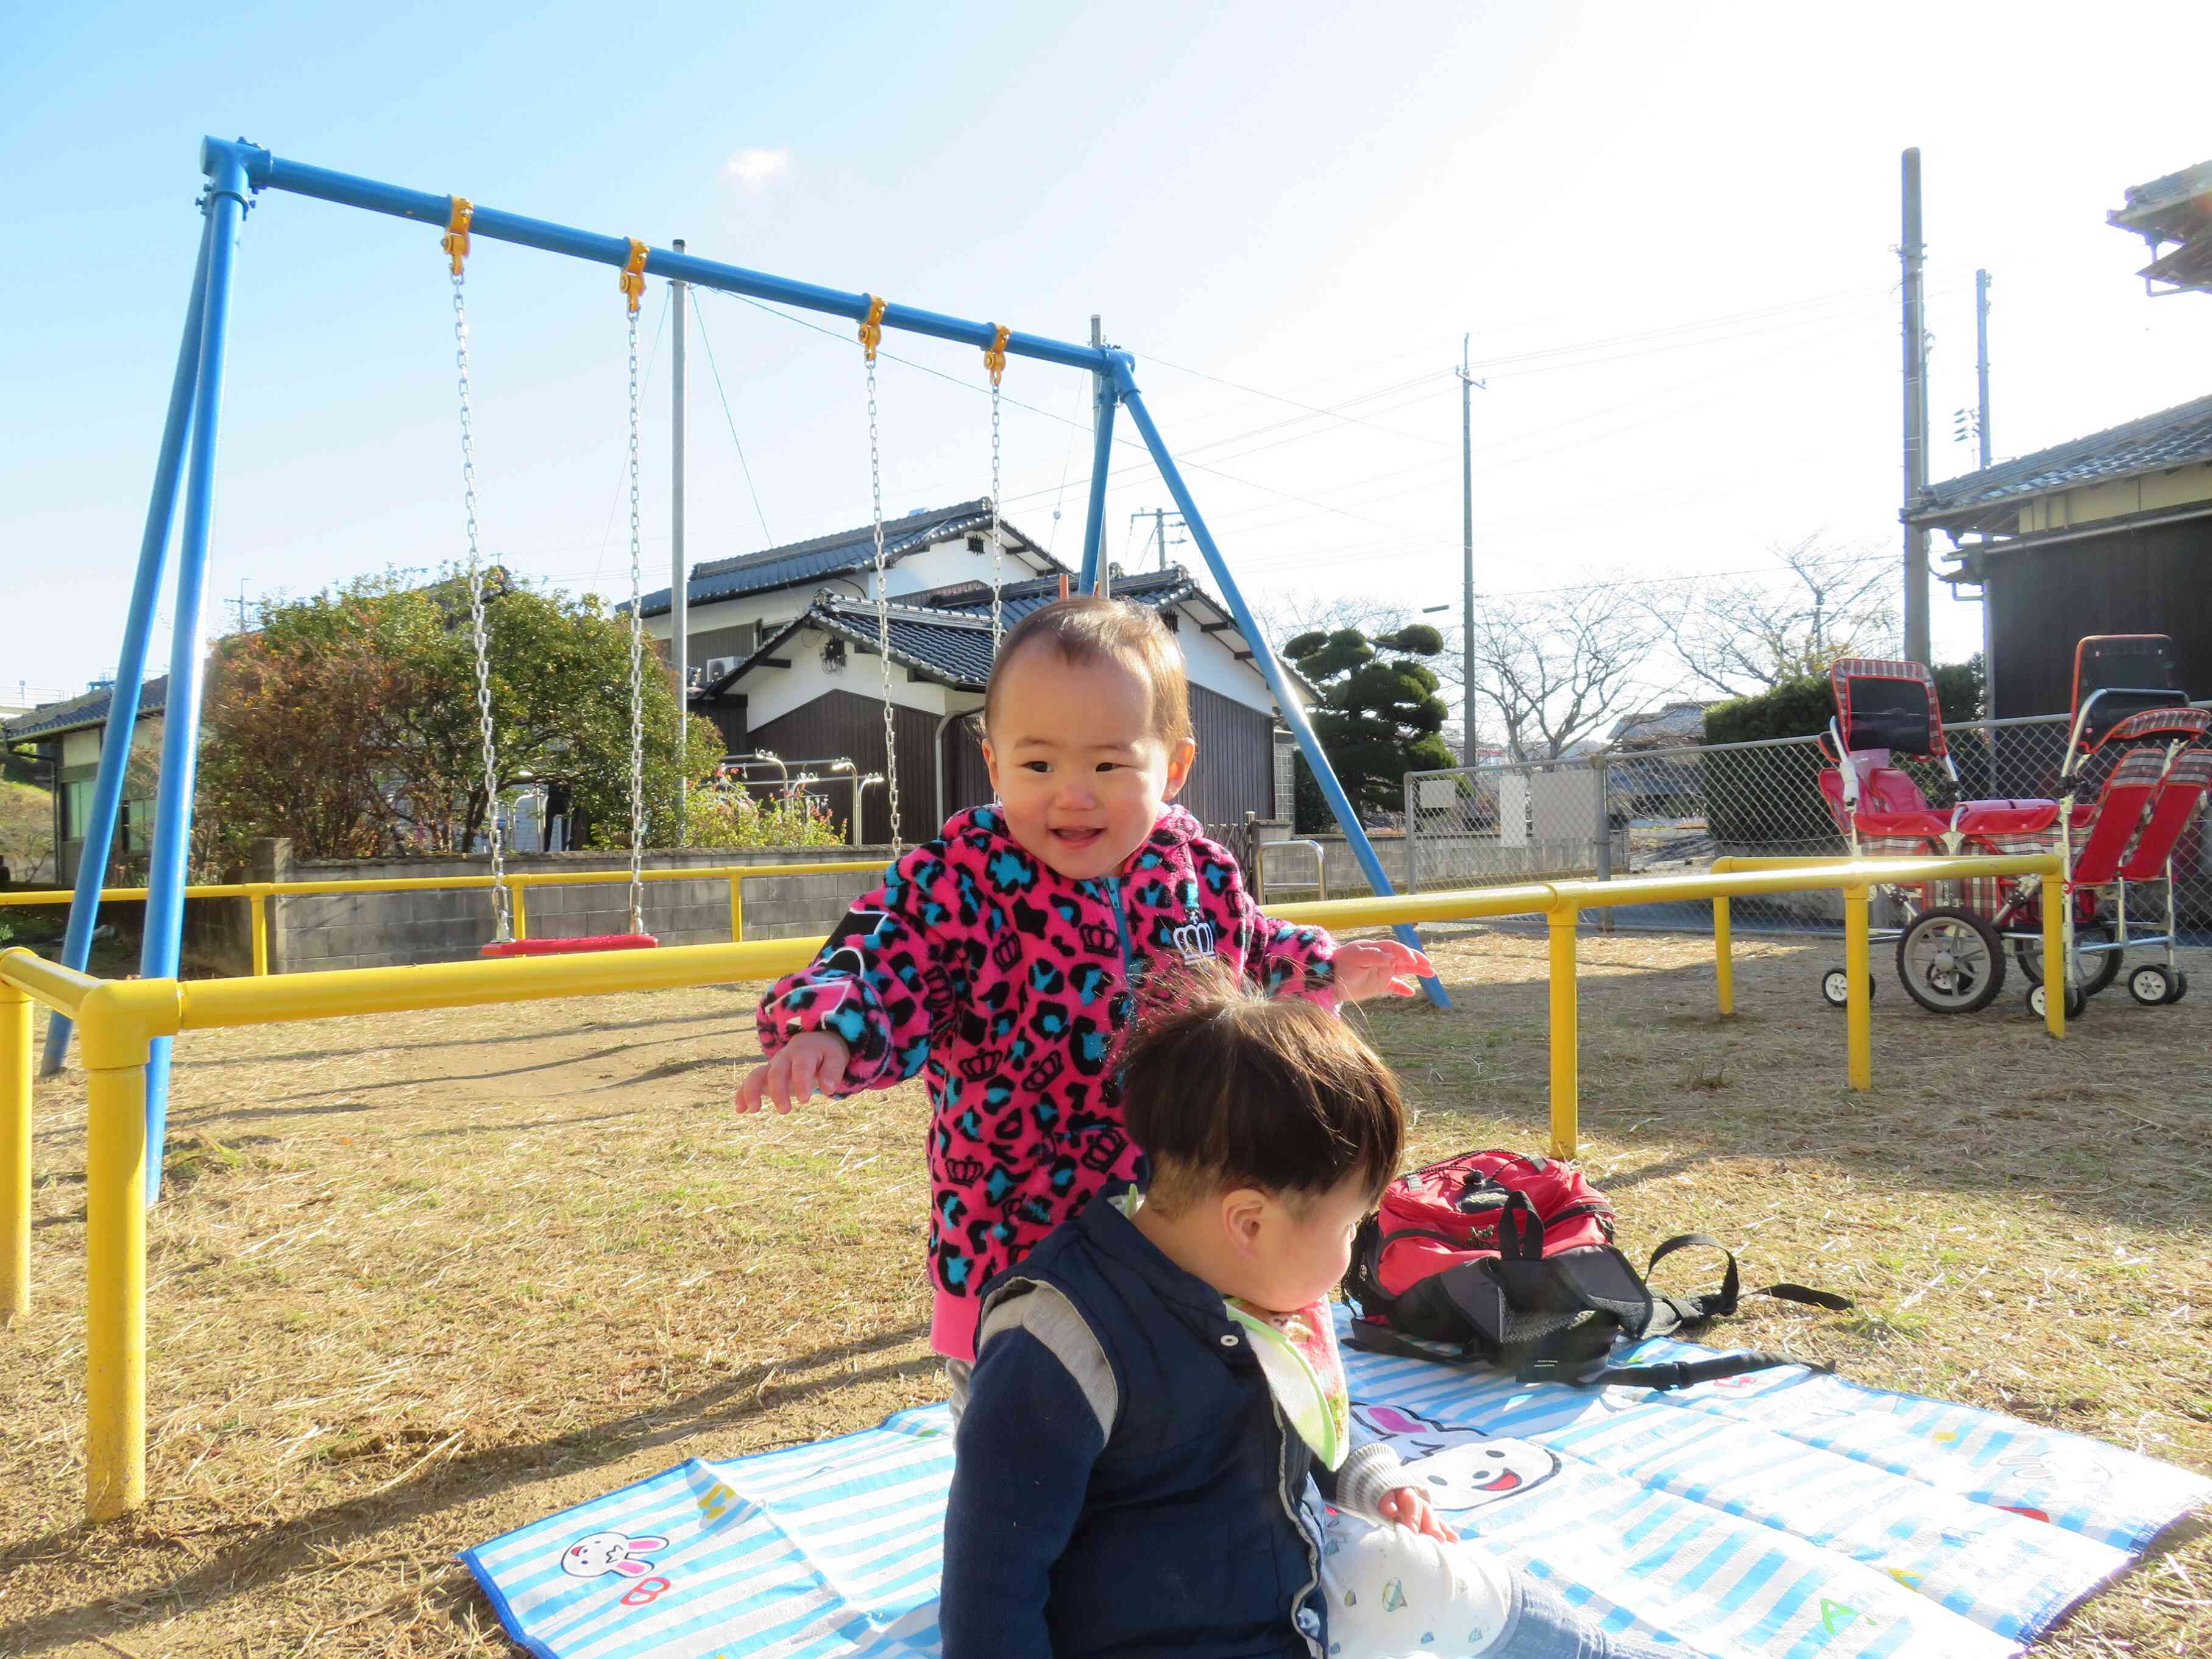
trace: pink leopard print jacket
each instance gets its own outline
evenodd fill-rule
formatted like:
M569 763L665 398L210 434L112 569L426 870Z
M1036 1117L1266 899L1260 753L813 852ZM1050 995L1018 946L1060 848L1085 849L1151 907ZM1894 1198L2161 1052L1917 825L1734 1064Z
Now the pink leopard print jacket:
M1170 806L1119 876L1079 882L1062 878L1012 840L997 810L981 806L954 817L939 839L908 851L850 911L808 969L779 981L762 1000L757 1025L765 1055L799 1034L820 1030L842 1038L852 1055L840 1097L892 1085L925 1073L935 1111L928 1152L933 1199L930 1232L932 1279L943 1295L971 1299L1105 1186L1138 1178L1142 1158L1127 1139L1109 1057L1154 967L1217 957L1254 985L1333 1005L1333 943L1323 931L1271 921L1256 911L1233 859L1182 808Z

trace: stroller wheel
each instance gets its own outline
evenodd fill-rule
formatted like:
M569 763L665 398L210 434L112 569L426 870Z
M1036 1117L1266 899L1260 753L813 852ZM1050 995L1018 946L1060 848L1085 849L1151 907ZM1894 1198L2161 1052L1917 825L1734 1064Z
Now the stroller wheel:
M2046 1017L2048 986L2039 983L2029 991L2027 1000L2029 1011L2039 1021ZM2069 1019L2079 1016L2087 1007L2087 995L2077 987L2069 987L2066 998L2066 1011Z
M1825 972L1821 983L1821 994L1824 1000L1831 1006L1839 1010L1846 1007L1848 1001L1849 982L1847 973L1841 968L1832 968ZM1875 996L1877 982L1870 973L1868 979L1868 991L1869 1000Z
M2188 983L2185 973L2177 967L2172 973L2172 987L2166 999L2167 1005L2176 1004L2182 1000L2187 994Z
M1924 911L1913 919L1899 940L1897 960L1899 978L1914 1000L1930 1012L1947 1014L1972 1012L1987 1006L2002 990L2006 971L2002 944L1991 922L1978 913L1959 907L1942 907Z
M2077 923L2075 932L2076 943L2075 978L2086 994L2093 995L2108 988L2121 972L2123 953L2116 951L2101 951L2084 955L2078 947L2083 943L2103 945L2111 943L2114 936L2109 925L2100 921ZM2014 952L2016 963L2031 985L2043 983L2043 950L2039 939L2019 939L2014 941Z
M2145 964L2134 969L2127 977L2127 988L2136 1001L2143 1006L2159 1006L2177 1000L2174 974L2161 964Z

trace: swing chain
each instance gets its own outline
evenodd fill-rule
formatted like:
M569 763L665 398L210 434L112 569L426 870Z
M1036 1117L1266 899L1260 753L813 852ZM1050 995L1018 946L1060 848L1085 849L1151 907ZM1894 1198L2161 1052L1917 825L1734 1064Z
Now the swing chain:
M645 933L641 858L644 826L643 784L642 681L643 637L641 609L640 422L641 397L638 368L638 294L628 287L629 273L626 272L624 291L629 296L628 326L629 415L629 577L630 854L629 931L634 934ZM642 264L643 244L633 241L633 266ZM679 695L678 722L687 717Z
M885 751L884 769L891 844L895 861L902 848L900 786L898 781L890 655L890 637L883 515L875 347L879 337L884 301L872 295L869 322L862 326L861 337L866 348L866 370L872 510L873 560Z
M989 374L991 404L991 517L990 533L992 556L992 662L995 665L1003 634L1003 551L1000 520L1001 471L1001 419L1000 384L1006 361L1006 347L1011 331L1005 326L994 325L994 343L985 353L985 362Z
M500 817L483 577L481 562L471 401L469 335L465 307L463 260L466 252L468 204L457 197L453 217L454 225L444 245L451 257L467 549L467 565L486 811L485 828L491 860L495 942L505 944L512 939L510 901L504 880L504 845ZM461 241L458 250L452 245L455 236Z

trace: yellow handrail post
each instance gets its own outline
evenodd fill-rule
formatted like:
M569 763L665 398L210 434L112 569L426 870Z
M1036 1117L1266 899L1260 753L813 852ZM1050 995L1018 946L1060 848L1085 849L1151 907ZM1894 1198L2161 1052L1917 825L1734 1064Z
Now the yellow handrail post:
M12 1324L28 1312L33 1059L31 1000L14 986L0 981L0 1327Z
M1716 957L1717 990L1718 1011L1723 1016L1733 1016L1735 1011L1734 993L1730 902L1726 896L1717 896L1712 899Z
M1870 1015L1871 986L1869 935L1869 888L1860 885L1844 888L1847 1057L1848 1083L1850 1090L1863 1091L1872 1088Z
M266 977L269 972L269 959L266 895L263 889L258 887L249 893L252 961L252 973L253 977Z
M2062 1039L2065 1036L2067 994L2072 981L2067 906L2068 902L2063 878L2057 874L2045 874L2040 880L2046 1030L2052 1038Z
M526 879L520 876L509 876L512 939L520 941L527 938L526 898L527 884Z
M88 1288L87 1356L87 1512L94 1522L112 1519L142 1506L145 1500L145 1239L146 1193L145 1065L88 1069L87 1233Z
M1578 1006L1577 977L1577 908L1569 902L1549 913L1550 1071L1552 1134L1551 1155L1561 1158L1575 1158L1578 1149Z
M742 889L744 872L733 870L728 874L731 939L733 944L744 940L744 918Z

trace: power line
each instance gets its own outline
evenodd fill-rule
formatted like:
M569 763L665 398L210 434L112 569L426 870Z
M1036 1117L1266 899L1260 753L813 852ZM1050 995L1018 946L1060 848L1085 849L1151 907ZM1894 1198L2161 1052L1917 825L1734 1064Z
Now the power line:
M738 435L730 406L721 382L702 311L697 302L696 284L690 289L692 310L699 323L702 344L706 347L712 374L731 434L762 527L765 544L773 545L775 540L767 523L746 456Z

